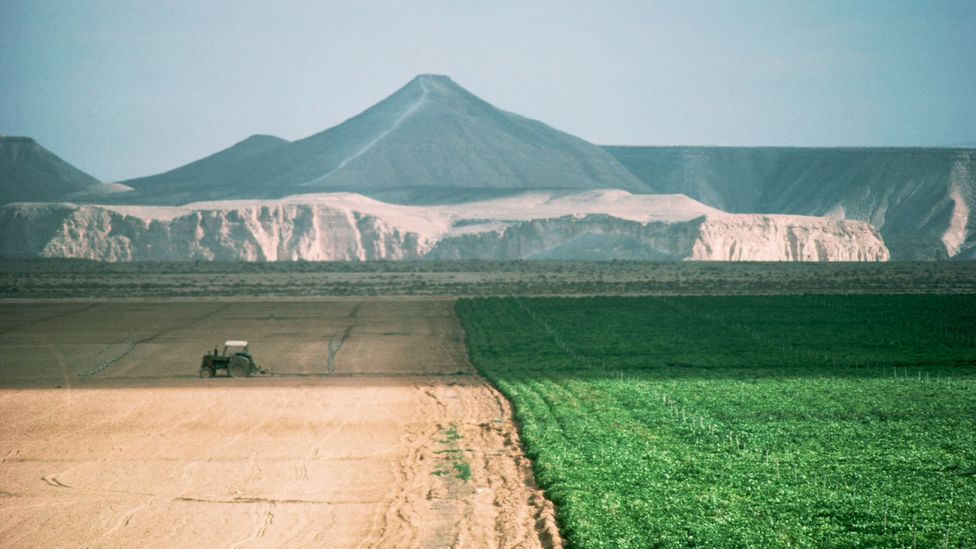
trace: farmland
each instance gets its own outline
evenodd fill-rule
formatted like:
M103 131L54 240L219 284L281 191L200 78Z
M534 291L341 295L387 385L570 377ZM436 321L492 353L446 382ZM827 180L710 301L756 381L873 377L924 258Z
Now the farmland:
M225 547L500 546L543 547L558 539L550 507L533 487L507 402L469 367L463 345L463 335L449 301L359 299L327 302L57 302L0 304L0 547ZM248 338L257 363L271 374L253 378L197 378L200 356L225 339Z
M976 298L969 296L834 296L818 295L536 299L517 298L461 300L455 306L467 331L471 361L512 400L538 481L556 505L563 536L574 547L708 546L857 546L951 547L976 545Z
M973 546L976 509L976 269L968 263L860 265L586 263L126 264L12 260L0 264L0 513L0 545L63 545L66 538L92 546L166 545L495 546L579 547L706 546ZM257 363L271 374L249 379L196 377L199 355L225 339L249 338ZM496 297L454 300L456 295L587 295L605 291L616 297Z

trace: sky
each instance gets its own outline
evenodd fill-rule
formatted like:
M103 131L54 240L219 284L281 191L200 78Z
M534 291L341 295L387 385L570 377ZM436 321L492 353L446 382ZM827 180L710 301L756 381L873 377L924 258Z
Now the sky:
M324 2L274 1L0 0L0 135L28 135L69 162L103 180L114 181L161 172L211 154L253 134L270 134L293 140L317 133L356 115L422 73L446 74L483 100L601 145L904 146L976 145L976 0L704 1L376 1Z

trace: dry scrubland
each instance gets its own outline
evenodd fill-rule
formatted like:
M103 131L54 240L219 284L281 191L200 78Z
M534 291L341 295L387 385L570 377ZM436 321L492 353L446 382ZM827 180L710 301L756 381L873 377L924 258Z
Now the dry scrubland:
M897 293L976 293L976 262L814 263L636 262L517 261L513 262L464 261L454 262L414 261L394 262L334 263L285 262L277 263L101 263L76 260L6 260L0 260L0 299L57 299L176 298L237 299L248 297L295 299L344 296L405 296L434 297L485 296L634 295L711 295Z
M528 463L522 458L507 402L471 371L450 301L349 301L306 303L0 303L0 546L332 546L545 546L557 540L551 508L532 484ZM273 375L251 379L195 378L200 354L226 338L250 338L256 360Z

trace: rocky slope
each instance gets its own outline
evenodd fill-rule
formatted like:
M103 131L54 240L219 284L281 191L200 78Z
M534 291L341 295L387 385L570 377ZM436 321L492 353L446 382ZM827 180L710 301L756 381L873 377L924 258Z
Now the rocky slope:
M514 197L465 204L421 207L393 205L348 193L297 196L280 200L197 203L181 207L112 206L58 204L13 204L0 208L0 254L8 256L70 257L110 261L149 260L235 260L258 261L295 260L440 259L529 259L534 258L764 260L779 261L888 260L888 252L876 230L866 223L813 217L726 214L680 195L634 195L621 191L593 191L580 193L530 193Z
M68 163L46 149L31 138L23 137L0 136L0 204L21 201L42 201L55 200L70 194L81 196L89 193L110 191L113 187L102 185L98 180Z
M606 147L608 151L656 192L685 194L710 206L736 213L778 213L823 216L866 221L879 228L895 259L940 259L972 256L976 249L976 149L884 148L747 148L725 147Z

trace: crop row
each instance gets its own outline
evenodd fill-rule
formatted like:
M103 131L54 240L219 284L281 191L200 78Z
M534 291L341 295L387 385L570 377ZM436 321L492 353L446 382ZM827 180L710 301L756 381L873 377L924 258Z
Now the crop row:
M964 296L738 296L552 299L487 299L458 301L457 309L466 328L472 360L513 402L539 482L556 504L564 536L575 547L712 546L973 546L976 542L976 349L968 334L976 324L976 298Z

